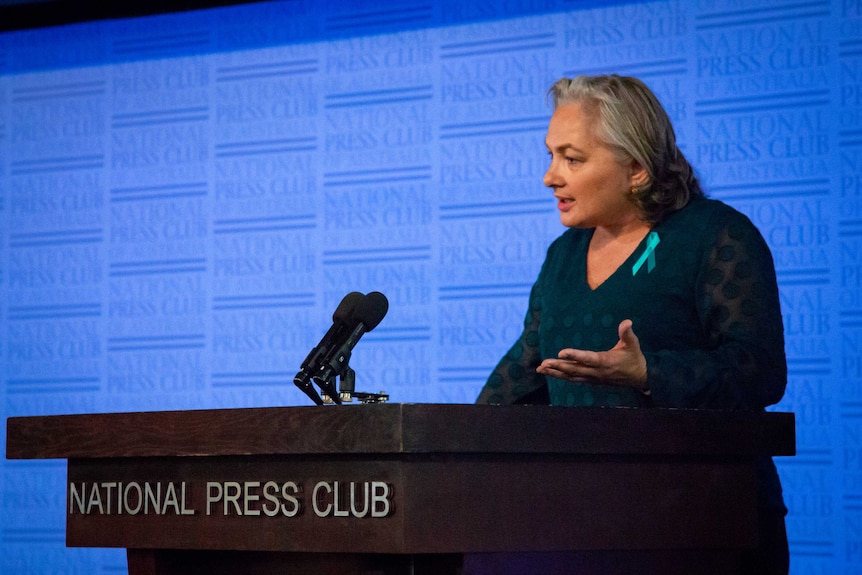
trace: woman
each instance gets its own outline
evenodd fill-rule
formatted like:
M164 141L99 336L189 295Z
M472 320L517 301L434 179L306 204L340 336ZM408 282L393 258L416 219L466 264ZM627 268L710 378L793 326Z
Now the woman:
M772 256L760 233L746 217L725 204L705 198L693 170L677 146L671 121L653 93L638 79L613 75L558 80L549 91L555 108L545 138L551 162L543 180L556 196L561 222L570 229L553 242L532 291L523 334L495 368L479 396L478 403L546 403L577 406L644 406L760 410L781 400L787 376L782 323ZM788 564L783 502L777 473L771 459L765 458L760 471L762 544L750 567L754 573L787 573Z

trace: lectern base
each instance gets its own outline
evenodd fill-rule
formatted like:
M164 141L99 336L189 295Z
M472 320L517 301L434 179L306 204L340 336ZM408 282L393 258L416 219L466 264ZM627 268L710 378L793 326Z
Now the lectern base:
M738 553L726 550L641 551L619 551L609 552L593 551L538 553L423 554L415 555L323 553L296 553L178 550L144 550L128 549L129 575L430 575L602 575L622 573L637 573L641 575L724 575L739 571Z

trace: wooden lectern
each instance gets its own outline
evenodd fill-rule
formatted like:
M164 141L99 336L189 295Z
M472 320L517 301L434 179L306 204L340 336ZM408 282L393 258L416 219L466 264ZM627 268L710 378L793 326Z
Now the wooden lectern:
M645 409L524 406L378 404L370 405L269 408L20 417L7 420L7 459L68 458L66 522L68 547L127 547L129 575L272 573L347 574L589 572L591 564L604 573L628 572L613 565L637 565L637 573L722 571L756 541L756 457L795 454L794 414Z

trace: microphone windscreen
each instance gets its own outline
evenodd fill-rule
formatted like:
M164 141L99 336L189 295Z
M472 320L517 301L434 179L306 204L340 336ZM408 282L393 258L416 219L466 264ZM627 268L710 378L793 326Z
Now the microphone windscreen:
M366 296L359 292L350 292L342 299L333 314L332 318L334 322L346 323L353 315L359 303L364 300Z
M377 326L386 314L388 310L389 304L385 295L379 292L370 292L364 298L356 307L352 318L355 323L361 322L365 326L365 331L371 331Z

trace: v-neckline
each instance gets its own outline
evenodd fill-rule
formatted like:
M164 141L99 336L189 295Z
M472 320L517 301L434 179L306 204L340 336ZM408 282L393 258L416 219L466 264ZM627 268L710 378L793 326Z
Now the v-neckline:
M654 228L650 227L629 255L621 262L619 266L615 269L602 281L594 287L589 284L588 277L588 258L590 246L596 228L591 229L587 237L586 245L581 262L582 267L581 272L581 278L590 293L594 293L612 280L619 274L622 269L629 269L633 266L632 259L637 257L645 248L646 242Z

